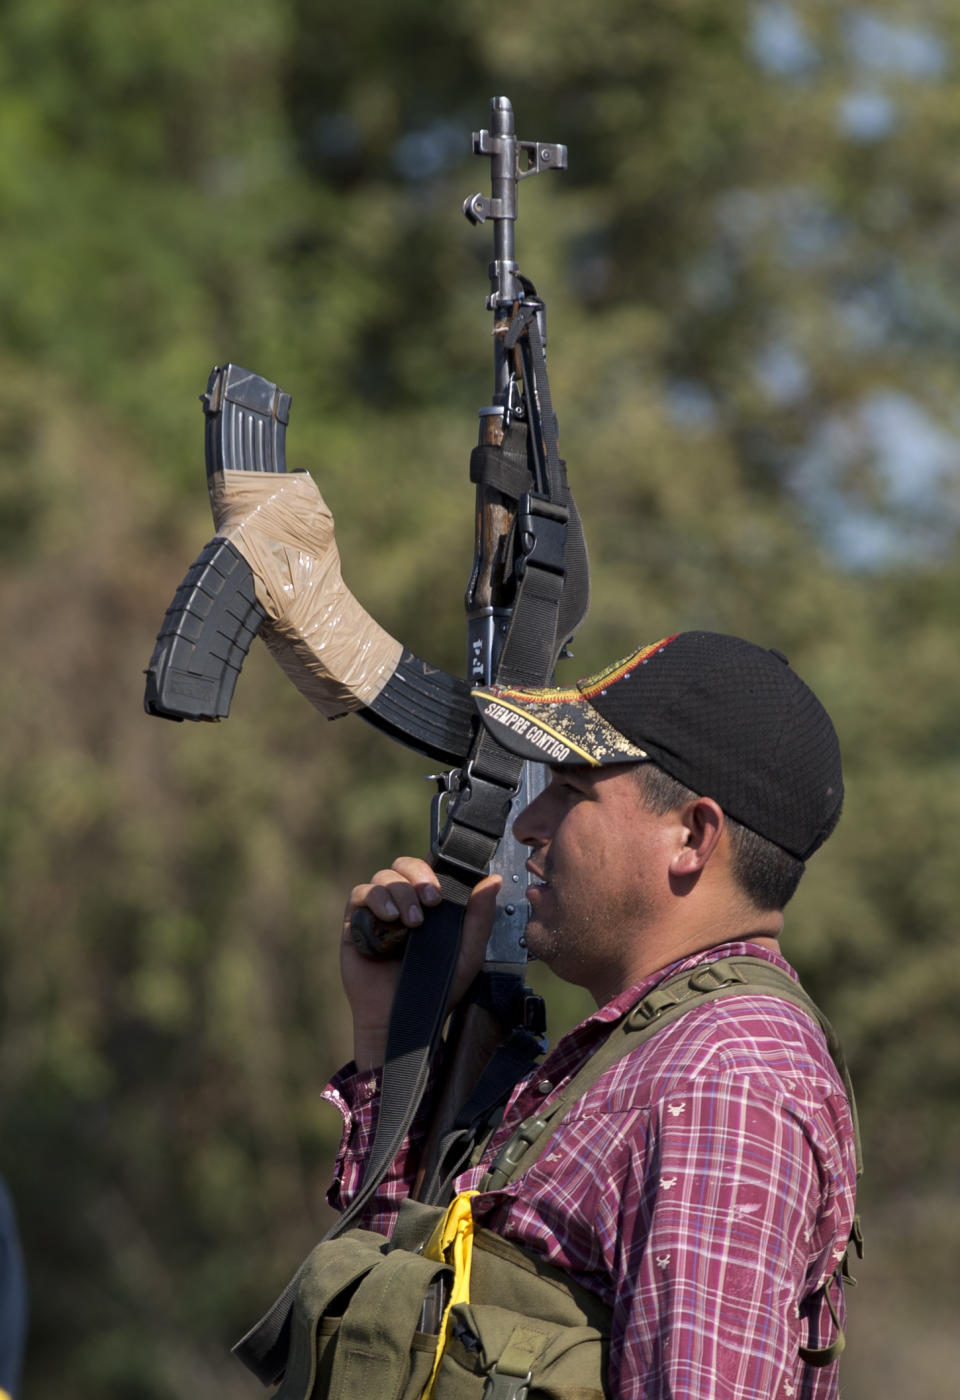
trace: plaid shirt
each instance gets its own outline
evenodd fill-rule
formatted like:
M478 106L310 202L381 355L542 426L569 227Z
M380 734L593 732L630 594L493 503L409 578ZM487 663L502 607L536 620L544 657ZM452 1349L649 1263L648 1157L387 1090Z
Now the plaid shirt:
M537 1162L504 1189L482 1193L472 1202L475 1221L543 1257L603 1299L613 1310L608 1378L611 1395L621 1400L830 1400L838 1391L837 1363L816 1370L798 1359L799 1345L826 1345L835 1338L823 1291L844 1255L854 1213L855 1171L851 1117L845 1093L819 1029L802 1010L772 996L749 993L691 1010L605 1072L570 1112ZM746 952L787 968L783 958L756 945L734 942L677 962L621 994L570 1032L515 1090L483 1161L487 1164L519 1122L567 1082L625 1012L670 973ZM380 1074L345 1067L324 1091L344 1117L344 1135L329 1203L342 1210L358 1187L375 1126ZM427 1116L423 1110L362 1223L390 1234L397 1202L408 1193ZM456 1190L477 1188L484 1164L458 1177Z

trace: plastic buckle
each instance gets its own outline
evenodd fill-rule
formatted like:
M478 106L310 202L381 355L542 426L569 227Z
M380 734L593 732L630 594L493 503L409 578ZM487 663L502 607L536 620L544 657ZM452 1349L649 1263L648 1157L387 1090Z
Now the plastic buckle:
M522 552L517 564L517 576L522 577L529 563L562 575L565 565L566 532L569 519L569 509L538 494L527 492L520 497L517 514L517 533Z
M547 1121L540 1115L535 1115L522 1123L515 1132L514 1139L517 1145L522 1145L525 1150L539 1139L547 1126ZM516 1152L507 1156L506 1160L510 1161L519 1160L520 1154Z
M640 1028L653 1022L665 1011L678 1004L681 999L672 993L655 989L631 1010L627 1017L626 1026L634 1028Z
M532 1371L528 1370L524 1377L498 1372L496 1363L489 1373L483 1393L483 1400L526 1400L532 1378Z
M688 984L692 989L702 992L708 992L721 989L734 984L746 984L746 979L736 966L728 960L722 960L697 969L689 977Z
M513 1167L546 1129L547 1121L538 1115L524 1121L515 1131L500 1150L489 1168L490 1173L499 1172L506 1178Z

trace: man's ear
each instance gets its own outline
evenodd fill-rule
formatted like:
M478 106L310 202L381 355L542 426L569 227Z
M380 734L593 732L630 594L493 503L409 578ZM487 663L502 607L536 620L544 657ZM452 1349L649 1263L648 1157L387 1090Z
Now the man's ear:
M705 866L717 847L724 829L725 819L723 810L714 799L707 797L697 797L684 805L680 813L682 829L682 842L675 851L670 864L671 874L678 876L690 876L699 873Z

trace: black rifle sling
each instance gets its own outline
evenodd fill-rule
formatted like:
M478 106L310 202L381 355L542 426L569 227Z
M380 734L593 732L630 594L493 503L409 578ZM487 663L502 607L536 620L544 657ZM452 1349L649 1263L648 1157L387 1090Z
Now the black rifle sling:
M378 1123L362 1190L334 1228L336 1234L354 1221L370 1199L408 1132L424 1090L445 1019L447 1002L460 948L463 914L472 888L486 872L505 829L513 797L521 778L523 760L503 750L482 726L475 736L460 788L435 847L434 860L445 901L426 915L423 925L408 938L390 1024ZM500 684L538 684L551 674L555 660L556 616L563 584L563 536L557 538L558 552L545 563L528 558L496 678Z
M373 1195L405 1137L422 1098L445 1017L445 1010L460 944L464 911L473 883L439 872L444 901L426 914L423 925L408 939L390 1023L377 1126L364 1180L350 1207L342 1213L323 1241L337 1237L353 1223ZM290 1316L302 1268L255 1326L233 1348L234 1354L267 1385L274 1383L282 1377L288 1353Z
M422 936L434 917L430 914L408 943L392 1015L377 1131L360 1199L345 1214L352 1222L369 1199L400 1146L419 1105L445 1018L446 1005L459 951L462 912L474 884L485 874L505 829L513 797L521 778L523 761L502 748L481 725L475 735L461 785L433 854L445 900L460 904L461 914L452 937L453 914L444 915L447 931L439 938ZM551 678L563 637L557 638L560 604L564 589L568 510L563 498L567 493L557 451L552 407L541 424L548 466L545 497L522 494L518 525L519 587L496 675L498 685L541 686ZM540 362L528 394L549 406L549 392L535 318L517 329L535 339Z
M426 1204L444 1204L451 1199L453 1180L478 1158L481 1148L499 1123L512 1090L533 1068L544 1047L542 1039L524 1026L517 1026L497 1048L473 1089L469 1099L461 1106L452 1129L442 1139L436 1168L430 1181L420 1197Z
M410 1128L420 1104L440 1040L461 941L463 918L471 890L486 872L505 829L513 797L520 781L524 761L502 749L479 722L457 792L433 854L444 900L426 913L423 924L408 938L390 1022L377 1125L365 1175L358 1195L324 1238L332 1239L353 1224L375 1193ZM551 420L542 424L548 468L545 494L525 492L520 499L516 548L519 585L495 678L500 685L539 686L549 681L566 635L557 636L564 583L569 496L556 450L555 423ZM299 1272L264 1316L234 1347L235 1354L266 1384L280 1378L286 1361L290 1313L299 1280ZM538 387L542 404L546 377L543 372ZM529 334L535 320L519 328Z
M463 913L472 888L487 870L506 827L511 802L521 778L523 760L503 750L482 726L478 726L457 794L433 855L445 901L408 940L390 1024L377 1129L361 1192L331 1232L336 1235L354 1221L369 1201L408 1131L424 1091L445 1018L447 1002L459 952ZM556 445L556 431L536 319L516 317L510 332L535 342L535 361L527 396L548 409L540 423L547 466L544 495L521 495L517 545L520 579L509 628L497 668L496 683L517 686L540 686L551 678L563 637L557 640L559 609L564 586L568 507L562 499L567 493Z
M513 797L521 778L523 760L505 750L479 725L447 823L437 839L434 860L445 902L427 914L422 926L408 940L390 1024L377 1130L361 1192L334 1228L335 1235L354 1221L364 1208L399 1149L419 1105L441 1033L460 944L463 913L472 888L486 872L505 829ZM564 581L567 507L546 497L535 501L521 524L521 577L509 627L497 670L497 684L539 686L551 677L558 653L557 622ZM548 472L548 489L560 493L563 489L559 469ZM552 421L547 436L554 437Z

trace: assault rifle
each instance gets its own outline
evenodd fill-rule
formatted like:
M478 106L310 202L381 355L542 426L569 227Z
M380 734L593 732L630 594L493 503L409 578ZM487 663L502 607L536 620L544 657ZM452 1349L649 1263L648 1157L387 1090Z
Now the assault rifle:
M467 680L432 667L383 631L353 596L342 579L332 516L309 474L285 471L285 440L291 397L266 379L231 364L213 368L203 400L207 473L216 533L189 570L167 611L147 673L147 713L175 720L216 720L228 715L236 681L253 637L259 633L286 674L327 718L350 712L447 767L434 800L431 848L444 900L403 943L403 966L390 1029L377 1135L362 1192L337 1229L355 1219L391 1161L415 1113L442 1030L466 901L476 881L495 869L504 881L483 974L448 1032L445 1062L455 1068L437 1119L452 1131L436 1134L420 1197L439 1198L488 1116L543 1046L536 1004L523 986L526 917L524 853L505 832L513 809L525 803L542 769L507 754L477 722L470 696L471 685L549 685L559 653L585 616L589 590L586 549L558 446L545 362L545 306L514 260L519 180L566 165L566 147L516 139L511 102L501 96L491 100L491 129L473 134L474 152L491 160L492 194L474 193L462 206L470 222L493 224L494 247L487 307L493 314L494 390L491 405L480 410L479 440L470 457L470 476L476 487L476 551L467 587ZM276 1375L286 1314L281 1301L241 1347L244 1360L266 1380ZM360 921L353 935L370 957L395 954L399 941L382 928Z

